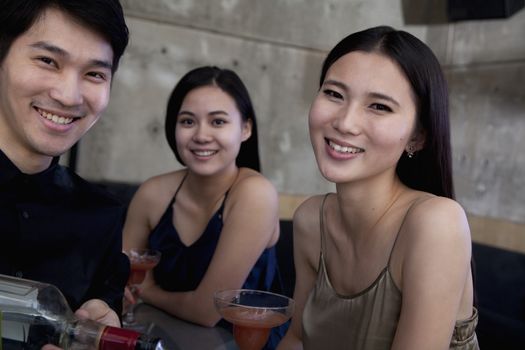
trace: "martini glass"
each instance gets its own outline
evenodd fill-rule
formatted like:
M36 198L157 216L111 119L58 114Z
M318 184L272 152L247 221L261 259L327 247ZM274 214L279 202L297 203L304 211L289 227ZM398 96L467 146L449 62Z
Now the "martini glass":
M160 260L161 254L159 251L148 249L130 249L123 252L129 257L131 269L127 284L128 287L132 294L136 297L137 288L144 280L147 272L155 267ZM130 304L123 318L122 323L124 327L137 330L141 330L146 327L136 321L134 311L135 304Z
M233 334L236 342L241 350L261 350L267 342L271 328L279 326L289 320L292 315L294 307L294 302L291 298L281 295L269 292L245 289L217 291L214 295L214 301L216 309L224 319L233 324Z

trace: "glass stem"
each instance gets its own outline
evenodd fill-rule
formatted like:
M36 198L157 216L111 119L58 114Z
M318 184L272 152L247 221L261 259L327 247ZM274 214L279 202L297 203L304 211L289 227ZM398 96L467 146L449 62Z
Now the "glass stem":
M133 286L129 286L130 291L133 296L134 300L134 303L130 303L125 314L123 318L123 325L127 326L132 325L136 323L134 311L138 300L136 294L136 285L131 285Z

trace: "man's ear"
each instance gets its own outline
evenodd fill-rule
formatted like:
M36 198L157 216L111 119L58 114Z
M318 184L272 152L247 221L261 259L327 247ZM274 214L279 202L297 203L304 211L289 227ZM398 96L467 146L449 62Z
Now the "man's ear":
M251 137L253 124L252 119L247 119L249 120L243 121L242 128L242 143Z

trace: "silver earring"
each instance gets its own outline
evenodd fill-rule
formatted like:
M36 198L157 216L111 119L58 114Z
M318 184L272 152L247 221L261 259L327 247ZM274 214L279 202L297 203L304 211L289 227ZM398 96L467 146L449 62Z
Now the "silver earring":
M414 148L411 144L408 148L408 150L406 151L408 158L413 158L413 157L415 153Z

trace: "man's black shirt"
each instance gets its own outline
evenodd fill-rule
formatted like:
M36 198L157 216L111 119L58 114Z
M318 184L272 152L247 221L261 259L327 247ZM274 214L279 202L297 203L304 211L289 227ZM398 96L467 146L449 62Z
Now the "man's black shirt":
M95 298L104 300L120 315L124 287L129 273L129 261L122 251L122 227L124 215L124 208L119 202L97 186L89 183L68 169L58 164L58 159L54 159L50 167L41 173L31 175L23 174L0 150L0 273L53 284L61 290L74 311L85 301Z

